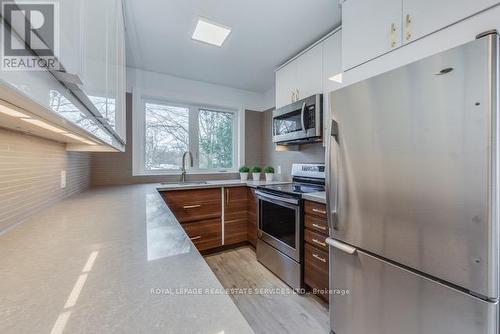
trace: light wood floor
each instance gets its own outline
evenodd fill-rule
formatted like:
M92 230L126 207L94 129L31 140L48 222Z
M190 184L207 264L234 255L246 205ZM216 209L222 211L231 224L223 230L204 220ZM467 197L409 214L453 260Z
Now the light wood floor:
M299 334L309 333L313 334L329 333L329 325L328 306L313 295L301 295L293 294L289 295L271 294L233 294L231 297L256 334L301 333ZM225 288L287 288L288 286L279 279L271 272L257 261L254 250L248 246L216 254L205 256L206 261Z

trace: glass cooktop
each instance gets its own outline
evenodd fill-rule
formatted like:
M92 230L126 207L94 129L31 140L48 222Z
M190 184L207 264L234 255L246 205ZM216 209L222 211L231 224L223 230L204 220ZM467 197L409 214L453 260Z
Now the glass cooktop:
M296 182L292 183L285 184L269 185L257 187L264 190L268 190L274 192L279 192L298 195L305 193L320 192L325 191L325 187L322 185L313 184L299 183Z

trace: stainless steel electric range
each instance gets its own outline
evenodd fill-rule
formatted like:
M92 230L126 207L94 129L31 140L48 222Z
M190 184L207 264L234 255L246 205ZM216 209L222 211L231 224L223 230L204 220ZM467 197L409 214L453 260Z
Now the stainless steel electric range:
M325 191L325 164L292 164L292 182L288 184L258 186L256 193L258 200L257 213L258 226L257 259L292 288L297 290L303 288L303 236L304 214L302 194Z

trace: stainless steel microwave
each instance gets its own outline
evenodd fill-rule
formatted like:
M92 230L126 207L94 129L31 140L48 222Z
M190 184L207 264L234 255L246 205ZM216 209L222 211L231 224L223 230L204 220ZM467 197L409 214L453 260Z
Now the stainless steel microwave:
M322 140L322 102L323 98L322 94L316 94L275 110L273 112L272 130L273 132L273 142L281 144L297 144L315 142Z

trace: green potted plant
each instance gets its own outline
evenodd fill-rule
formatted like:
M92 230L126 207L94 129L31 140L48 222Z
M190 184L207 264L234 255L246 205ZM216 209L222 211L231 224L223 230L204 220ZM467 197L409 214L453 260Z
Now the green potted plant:
M249 173L250 169L250 168L246 166L243 166L239 168L239 170L241 181L246 181L248 178Z
M260 179L260 175L262 170L261 167L255 166L251 168L252 176L252 177L254 181L259 181Z
M273 180L273 176L275 171L273 167L272 166L268 166L264 168L265 178L266 176L266 181L271 181Z

